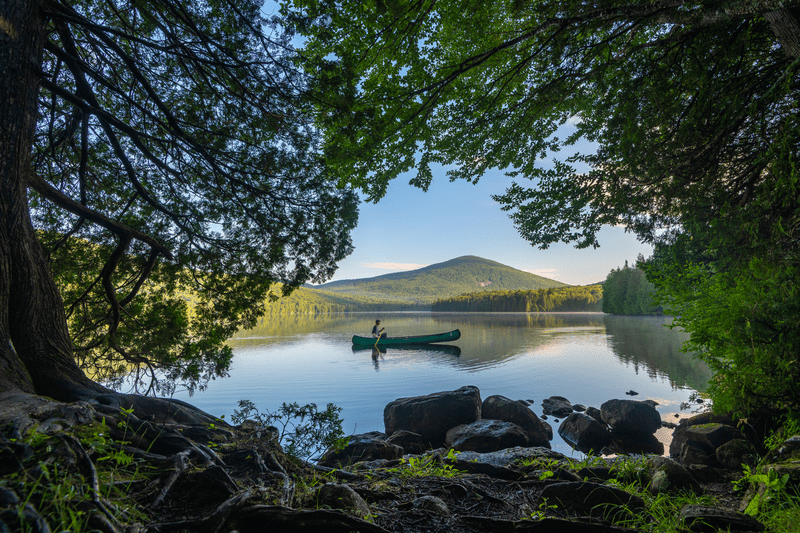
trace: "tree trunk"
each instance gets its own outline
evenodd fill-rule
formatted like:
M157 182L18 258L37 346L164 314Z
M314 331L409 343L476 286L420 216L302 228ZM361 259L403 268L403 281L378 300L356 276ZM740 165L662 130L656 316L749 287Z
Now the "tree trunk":
M27 177L32 171L30 158L35 129L45 23L39 0L0 0L0 146L0 372L0 386L4 390L17 389L67 401L106 392L104 388L88 379L75 364L61 297L30 220L27 193Z
M790 9L787 8L763 14L765 19L769 24L774 34L780 43L787 56L795 59L800 58L800 23L797 16L800 12L800 9Z

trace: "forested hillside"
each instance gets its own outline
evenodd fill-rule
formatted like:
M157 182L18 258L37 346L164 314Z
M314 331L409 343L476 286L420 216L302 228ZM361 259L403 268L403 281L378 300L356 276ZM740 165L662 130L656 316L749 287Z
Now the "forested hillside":
M367 279L338 281L322 285L318 289L327 292L344 294L361 299L405 302L411 304L431 304L438 299L454 297L462 294L489 291L529 290L562 287L566 284L518 270L496 262L473 256L465 256L412 271L394 273Z
M266 306L266 316L282 316L308 314L315 315L342 312L380 310L417 310L428 309L428 305L418 305L398 300L384 300L362 296L352 296L345 294L335 294L311 288L298 288L288 296L283 296L275 301L267 301Z
M662 313L662 308L654 303L655 286L646 279L644 271L636 267L630 267L626 261L625 266L611 271L604 284L604 297L602 307L603 312L620 315L653 315Z
M584 287L564 287L522 291L497 291L463 294L457 297L438 300L432 304L431 310L435 312L558 312L601 311L603 295L603 287L598 284Z

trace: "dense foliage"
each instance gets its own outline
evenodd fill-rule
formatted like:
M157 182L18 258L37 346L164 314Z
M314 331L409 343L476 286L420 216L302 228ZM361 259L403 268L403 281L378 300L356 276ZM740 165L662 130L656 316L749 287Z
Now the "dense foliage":
M31 214L63 298L77 360L94 378L109 379L131 369L152 379L161 368L169 378L186 380L191 385L225 372L231 352L223 343L239 327L251 325L263 311L270 285L278 281L287 292L307 281L324 282L351 250L349 233L357 221L357 199L349 189L338 189L316 154L316 136L304 103L305 77L292 66L293 50L274 22L262 18L260 2L158 0L151 2L80 1L47 3L48 20L33 155Z
M476 181L490 168L508 169L517 180L498 199L525 238L542 247L564 240L580 247L598 246L597 233L604 224L620 225L658 247L657 269L647 270L692 338L692 344L719 372L714 398L719 406L746 413L755 406L796 410L798 354L797 331L798 243L797 166L800 147L800 1L749 2L676 0L672 2L463 1L443 2L291 0L284 11L307 42L304 53L316 81L320 101L331 106L318 114L326 136L326 159L332 166L353 169L348 179L376 201L385 193L388 181L412 169L412 183L425 189L432 178L431 164L449 165L449 178ZM567 146L579 151L550 165L541 163ZM553 135L563 126L569 133L559 139Z
M435 312L557 312L600 311L602 303L604 290L600 284L582 287L563 287L522 291L494 291L464 294L456 297L437 300L431 305L431 310Z
M655 303L655 286L646 279L645 272L637 267L630 267L626 261L624 267L615 269L609 273L603 286L603 296L602 311L609 314L626 315L644 315L661 314L662 308Z

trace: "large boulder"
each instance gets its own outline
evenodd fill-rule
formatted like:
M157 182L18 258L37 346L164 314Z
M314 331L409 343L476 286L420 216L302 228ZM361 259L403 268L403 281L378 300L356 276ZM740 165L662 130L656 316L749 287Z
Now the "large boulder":
M318 461L320 466L339 467L363 461L372 461L380 459L400 459L403 455L403 448L386 442L384 434L377 432L356 435L352 435L343 449L328 449Z
M653 434L661 427L662 423L660 415L651 403L642 401L614 399L602 404L600 409L602 420L620 434L636 435Z
M491 452L512 447L528 445L528 437L524 430L515 424L498 420L481 419L469 424L459 425L448 431L446 435L446 445L450 448L460 451Z
M439 392L424 396L397 399L389 403L384 410L385 434L390 435L399 430L404 430L419 434L423 440L431 448L438 448L444 444L447 431L451 428L463 424L469 424L481 418L481 401L479 388L472 386L466 386L453 391Z
M396 431L386 439L387 443L402 447L404 451L404 454L413 454L415 455L422 454L429 449L427 445L419 434L404 430Z
M730 426L734 426L734 421L730 415L718 415L710 413L702 413L689 418L682 419L679 423L677 428L673 431L672 440L670 445L669 452L671 457L679 457L684 443L688 440L687 432L690 427L708 424L724 424Z
M611 435L606 427L590 416L579 412L574 412L565 419L559 427L558 432L563 439L574 448L585 453L593 452L598 453L611 442Z
M671 459L664 457L650 457L648 460L648 473L650 480L647 490L653 494L670 493L676 493L690 491L696 494L702 494L702 488L699 482L693 477L691 473L677 462Z
M571 403L568 399L558 396L552 396L542 401L543 413L546 415L550 415L559 418L564 418L568 416L574 411Z
M724 449L718 456L717 450L733 441L746 441L742 432L730 425L718 422L707 422L709 423L693 424L680 427L673 433L673 440L670 446L670 455L679 442L680 444L680 460L684 465L701 464L711 466L720 466L719 457L723 457L726 461L726 467L734 466L737 470L740 465L727 464L739 459L731 458L727 456ZM675 437L676 433L679 437Z
M320 487L317 493L317 505L320 507L328 507L332 509L339 509L347 511L361 518L367 517L370 513L369 505L366 502L354 489L347 485L334 483L328 483Z
M581 515L588 515L605 518L610 518L617 511L636 512L644 509L644 502L640 497L632 495L620 489L596 483L580 481L551 484L543 488L540 497L540 501L546 501L548 505L554 504L558 505L558 509Z
M481 409L481 418L499 420L515 424L524 430L528 438L528 446L539 446L549 448L552 437L552 428L549 437L544 423L523 402L515 401L500 395L495 395L487 398L483 401Z

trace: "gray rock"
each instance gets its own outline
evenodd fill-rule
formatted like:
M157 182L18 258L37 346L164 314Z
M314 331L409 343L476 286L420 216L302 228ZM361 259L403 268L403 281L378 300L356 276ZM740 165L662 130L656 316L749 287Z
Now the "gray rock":
M521 461L532 461L537 459L548 460L566 461L567 457L564 455L546 448L512 447L493 452L483 453L471 451L463 451L458 454L459 460L470 462L487 464L499 467L506 467L514 463Z
M696 465L706 465L710 466L716 463L715 450L706 447L695 441L686 441L681 448L680 457L680 463L685 466Z
M702 413L689 418L683 419L679 422L678 427L673 432L672 439L669 450L670 456L675 457L679 457L681 453L681 449L688 438L686 433L688 429L693 426L714 423L719 423L733 426L731 415L716 415L712 413Z
M681 510L680 517L682 522L690 531L698 533L714 533L720 531L728 531L732 532L739 531L762 531L766 529L764 525L750 515L725 510L719 508L696 505L688 505Z
M612 440L610 447L617 450L617 453L621 452L627 454L652 454L663 455L664 451L664 445L659 441L655 435L646 433L638 434L633 434L611 430Z
M481 419L470 424L464 424L455 427L447 432L445 441L448 447L461 451L467 450L481 452L491 452L511 447L528 445L528 436L522 428L513 423L496 420Z
M563 397L557 396L553 396L542 401L542 405L544 414L560 418L566 417L573 412L573 408L569 400Z
M349 486L335 483L329 483L322 486L317 493L318 503L321 506L348 511L362 519L371 513L368 505L362 497Z
M552 427L549 436L544 423L525 405L518 401L514 401L499 395L487 397L483 402L481 408L481 418L499 420L515 424L523 429L528 436L528 446L550 447L550 441L552 437Z
M428 496L423 496L414 500L412 504L414 508L421 509L443 517L450 517L452 513L450 511L446 503L438 497L427 495Z
M743 465L754 466L756 462L756 453L752 446L747 440L741 439L734 439L722 445L715 450L715 456L718 463L723 469L738 471L742 471Z
M685 433L687 440L692 440L697 442L707 449L714 450L726 443L732 440L739 439L744 439L744 435L738 430L731 426L719 423L707 423L709 424L694 425L687 428Z
M429 448L420 434L404 430L398 430L391 434L386 440L387 443L402 447L404 451L404 454L422 454Z
M598 408L590 406L591 407L587 407L584 413L589 416L590 416L602 424L605 424L602 419L601 411Z
M384 410L384 421L386 434L390 435L399 430L406 430L420 435L429 448L437 448L444 444L447 431L452 427L462 424L469 424L479 419L481 415L481 401L479 388L472 386L467 386L453 391L439 392L424 396L397 399L389 403Z
M588 415L579 412L575 412L568 416L559 427L558 434L574 448L582 452L587 453L593 451L597 453L611 442L611 435L607 428Z
M648 489L652 494L671 493L690 491L696 494L702 493L702 487L687 469L675 461L671 459L663 457L652 457L648 459L648 474L651 480Z
M358 435L354 435L350 437L346 446L342 450L330 449L325 452L318 462L320 466L339 467L362 461L372 461L382 459L392 460L401 458L403 454L403 448L386 442L382 433L374 432Z
M619 433L634 435L653 434L661 427L661 418L659 414L651 404L641 401L613 399L601 404L601 416L603 421Z
M644 503L642 499L619 489L596 483L579 481L558 483L546 486L541 492L540 501L546 500L550 504L557 504L560 510L598 517L609 517L617 511L625 508L626 511L644 509Z

